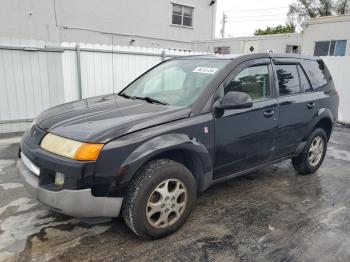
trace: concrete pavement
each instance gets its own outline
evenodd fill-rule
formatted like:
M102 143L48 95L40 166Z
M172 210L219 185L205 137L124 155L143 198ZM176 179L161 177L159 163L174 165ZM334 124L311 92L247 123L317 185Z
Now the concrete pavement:
M323 167L313 176L301 176L296 174L289 161L284 162L212 187L206 192L199 195L196 207L185 225L176 233L163 239L147 242L138 238L126 227L121 219L97 225L88 225L76 219L51 211L29 197L16 173L15 163L17 156L19 137L0 139L0 261L87 261L152 261L156 260L173 261L319 261L350 261L350 134L347 129L341 129L333 133Z

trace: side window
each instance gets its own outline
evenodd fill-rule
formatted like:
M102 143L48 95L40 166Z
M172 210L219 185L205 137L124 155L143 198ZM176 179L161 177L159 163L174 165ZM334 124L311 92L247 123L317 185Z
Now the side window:
M302 68L298 65L298 66L300 81L301 88L306 92L312 91L311 87L307 78Z
M270 96L270 83L268 65L260 65L258 66L254 66L248 67L244 69L229 82L224 88L225 94L230 91L243 92L249 95L254 100L259 100Z
M304 60L302 63L303 67L305 70L309 78L312 85L313 89L316 89L321 87L327 84L327 80L324 71L325 70L323 62L319 61L308 60Z
M276 65L276 71L278 79L280 96L287 95L295 94L301 92L299 81L298 73L297 69L297 65Z

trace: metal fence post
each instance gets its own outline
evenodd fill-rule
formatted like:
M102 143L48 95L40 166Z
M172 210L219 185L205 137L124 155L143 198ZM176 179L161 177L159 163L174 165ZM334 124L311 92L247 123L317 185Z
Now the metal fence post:
M82 85L81 68L81 62L80 51L80 46L78 43L76 46L77 68L77 72L78 76L77 75L78 83L78 95L79 99L82 99Z
M161 58L163 62L165 59L165 55L166 53L164 49L161 54Z

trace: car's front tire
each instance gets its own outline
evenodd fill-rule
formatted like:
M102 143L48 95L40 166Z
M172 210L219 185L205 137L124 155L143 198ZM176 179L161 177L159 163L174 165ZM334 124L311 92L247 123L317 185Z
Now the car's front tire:
M307 175L313 173L318 170L322 163L324 159L326 153L327 147L327 141L328 141L326 132L322 128L318 128L313 131L308 140L303 151L296 157L292 159L292 163L295 169L301 174Z
M174 232L183 225L190 213L195 202L196 196L196 182L191 172L183 165L172 160L160 159L147 163L138 173L129 186L128 191L124 199L122 213L124 219L129 228L136 234L141 237L147 239L154 239L163 237Z

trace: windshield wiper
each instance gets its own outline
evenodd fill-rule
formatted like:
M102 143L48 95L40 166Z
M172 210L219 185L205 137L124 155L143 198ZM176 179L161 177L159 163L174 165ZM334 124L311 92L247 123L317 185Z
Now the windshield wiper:
M135 100L135 97L130 96L124 93L122 93L117 95L124 97L128 99L132 99Z
M142 97L134 96L131 98L134 98L147 101L149 103L156 103L164 105L170 105L167 103L162 101L149 97Z

